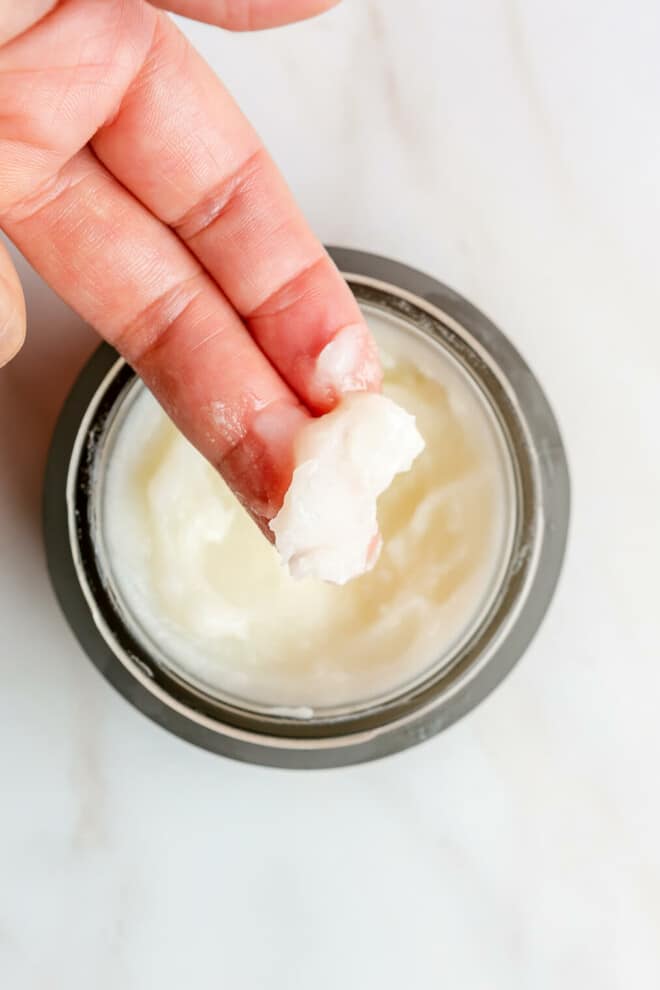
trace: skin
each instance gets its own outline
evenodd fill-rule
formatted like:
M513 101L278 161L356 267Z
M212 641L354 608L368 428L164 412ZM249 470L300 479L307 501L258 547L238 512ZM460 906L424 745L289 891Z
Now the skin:
M188 439L216 466L263 529L279 508L291 478L295 437L310 417L334 408L346 388L380 388L380 373L375 346L350 291L304 219L269 155L227 91L165 13L141 0L0 0L0 226L53 288L128 359ZM234 30L264 29L314 15L335 5L336 0L164 0L158 6ZM6 251L0 246L0 367L17 354L25 335L25 308L18 278ZM341 381L326 372L334 341L351 340L351 366Z

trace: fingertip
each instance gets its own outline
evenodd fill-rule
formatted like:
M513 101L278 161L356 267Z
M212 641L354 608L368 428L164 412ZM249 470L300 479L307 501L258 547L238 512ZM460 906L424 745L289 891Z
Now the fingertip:
M355 323L343 327L324 346L312 363L308 383L308 392L315 406L324 411L331 409L348 393L358 391L379 391L382 383L382 370L376 345L365 323Z
M295 402L277 401L262 409L252 418L249 429L241 442L234 447L218 466L225 479L271 542L274 536L267 525L280 509L294 471L296 443L302 429L309 420L309 412Z

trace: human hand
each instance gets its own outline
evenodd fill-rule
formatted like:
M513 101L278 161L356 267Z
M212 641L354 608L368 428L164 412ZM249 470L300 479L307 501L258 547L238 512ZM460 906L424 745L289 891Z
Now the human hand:
M219 470L265 531L291 479L294 438L311 415L331 409L347 389L380 387L380 370L374 343L350 291L300 213L276 167L226 90L165 14L140 0L32 0L20 5L0 0L0 226L46 280L135 367L183 433ZM157 5L234 29L261 28L312 15L333 6L336 0L163 0ZM17 274L0 244L0 366L18 351L25 333L25 309Z

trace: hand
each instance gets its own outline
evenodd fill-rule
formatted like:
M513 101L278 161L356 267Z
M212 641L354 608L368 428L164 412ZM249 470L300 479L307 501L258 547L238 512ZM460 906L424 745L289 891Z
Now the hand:
M351 293L299 212L283 180L253 130L222 85L165 14L141 0L34 0L21 4L0 0L0 225L46 280L135 367L181 430L220 471L263 528L278 509L292 474L294 437L311 415L331 409L346 389L379 387L380 371L374 344ZM336 0L163 0L158 5L231 28L260 28L307 16L333 6ZM0 245L0 366L20 348L25 332L25 309L17 275Z

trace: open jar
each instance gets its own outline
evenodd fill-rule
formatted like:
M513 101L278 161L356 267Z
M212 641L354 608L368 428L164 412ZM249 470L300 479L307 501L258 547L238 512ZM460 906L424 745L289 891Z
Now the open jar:
M386 386L414 412L427 442L426 460L383 496L385 550L374 572L340 589L302 587L279 577L264 540L248 520L237 515L231 545L214 540L214 593L224 587L222 603L244 608L240 642L224 627L205 640L190 623L176 598L171 614L159 609L152 589L159 576L153 561L155 536L140 540L140 514L116 493L127 490L125 464L141 464L140 432L148 446L158 434L161 452L175 449L176 435L130 367L103 344L77 380L58 422L49 460L45 493L45 537L51 578L65 614L87 655L129 701L164 727L199 746L239 759L285 767L332 767L379 757L421 741L452 723L486 696L514 665L535 633L553 594L565 549L569 511L569 482L565 456L555 418L535 378L507 339L468 302L430 277L386 259L336 248L331 252L353 291L385 355ZM177 547L159 568L174 568ZM205 604L213 614L214 597Z

